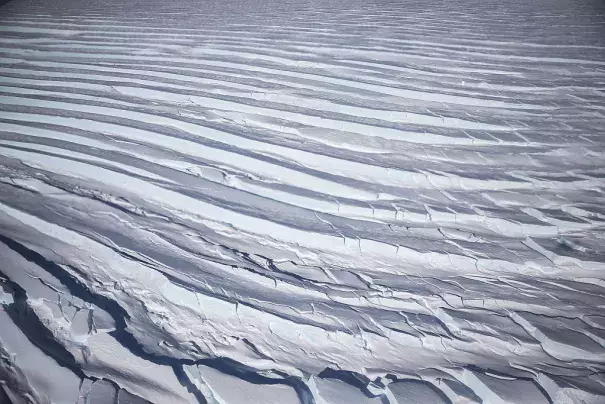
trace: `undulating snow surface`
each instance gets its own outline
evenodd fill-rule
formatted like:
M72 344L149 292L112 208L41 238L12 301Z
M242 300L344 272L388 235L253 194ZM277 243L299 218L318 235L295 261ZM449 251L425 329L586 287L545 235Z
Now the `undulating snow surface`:
M76 404L208 403L213 404L492 404L603 404L605 397L605 9L599 0L398 0L304 1L205 0L13 0L0 10L0 402Z

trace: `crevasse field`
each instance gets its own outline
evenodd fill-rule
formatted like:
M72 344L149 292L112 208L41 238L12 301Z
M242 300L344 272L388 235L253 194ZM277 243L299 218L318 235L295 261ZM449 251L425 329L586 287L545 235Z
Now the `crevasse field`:
M183 404L603 404L605 399L605 6L600 0L434 0L268 1L240 0L12 0L0 9L0 404Z

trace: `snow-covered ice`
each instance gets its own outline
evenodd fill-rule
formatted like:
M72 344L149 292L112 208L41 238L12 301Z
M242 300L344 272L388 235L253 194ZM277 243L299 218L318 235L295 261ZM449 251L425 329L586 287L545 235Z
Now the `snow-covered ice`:
M0 404L134 404L157 403L268 404L603 404L605 400L605 7L600 0L479 1L395 0L237 0L14 0L0 6Z

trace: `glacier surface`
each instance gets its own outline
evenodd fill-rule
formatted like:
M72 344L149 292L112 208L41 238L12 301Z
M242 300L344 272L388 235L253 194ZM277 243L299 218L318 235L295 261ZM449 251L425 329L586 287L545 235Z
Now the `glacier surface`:
M605 5L600 0L458 0L324 0L119 0L13 0L0 8L0 403L18 404L479 404L603 404L605 400Z

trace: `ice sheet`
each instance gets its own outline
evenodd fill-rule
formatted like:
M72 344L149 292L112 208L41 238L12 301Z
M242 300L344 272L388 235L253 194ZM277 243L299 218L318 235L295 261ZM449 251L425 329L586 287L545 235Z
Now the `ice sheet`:
M325 1L66 0L14 0L0 7L0 402L36 404L141 404L148 403L273 404L541 404L604 403L605 391L605 9L599 0L476 1L415 0Z

